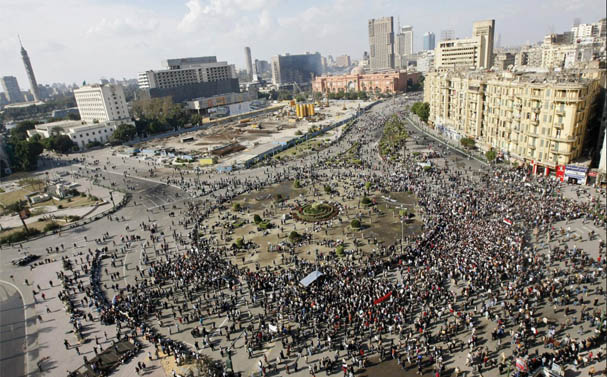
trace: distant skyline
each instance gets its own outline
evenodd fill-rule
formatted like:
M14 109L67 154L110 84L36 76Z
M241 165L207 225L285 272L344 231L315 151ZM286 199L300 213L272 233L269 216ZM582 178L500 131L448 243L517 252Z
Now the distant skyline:
M457 2L446 1L406 2L391 0L309 0L304 2L292 0L1 0L0 23L0 76L16 76L21 90L29 90L27 77L20 55L18 32L31 60L38 82L42 84L96 82L101 78L135 78L138 72L160 68L162 59L195 56L216 55L219 61L227 61L241 69L245 68L244 46L250 46L253 59L269 60L274 54L320 52L323 56L347 54L358 60L368 48L367 20L387 16L400 17L400 24L414 26L414 51L422 50L423 34L429 31L439 35L441 30L453 29L457 38L470 37L473 21L496 19L496 36L501 34L501 47L514 46L542 40L545 34L570 30L576 17L583 23L593 23L606 16L605 0L564 0L530 1L516 0L498 3L465 0Z

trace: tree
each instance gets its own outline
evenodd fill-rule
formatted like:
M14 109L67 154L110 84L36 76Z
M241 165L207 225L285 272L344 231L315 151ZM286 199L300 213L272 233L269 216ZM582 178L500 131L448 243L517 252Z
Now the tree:
M490 162L494 161L496 159L497 155L496 151L492 149L490 150L488 150L485 154L486 159Z
M259 216L261 215L255 214L253 218L255 224L258 224L262 222L263 221L261 217Z
M46 149L50 149L58 153L66 154L69 152L71 152L76 145L71 139L68 135L53 135L49 138L42 140L44 141L44 145Z
M350 226L355 229L360 229L362 225L360 221L357 219L353 219L351 222Z
M129 141L134 138L137 133L137 130L135 126L128 124L119 124L111 136L112 140L120 142L125 142Z
M30 171L37 169L37 161L38 157L43 151L43 147L40 142L34 141L20 140L13 144L14 155L13 158L12 165L15 170ZM9 156L11 155L9 152Z
M475 140L471 138L463 138L461 139L460 140L460 144L465 148L467 149L471 149L475 147Z
M305 102L307 99L305 95L301 94L297 94L295 98L298 103Z
M423 102L416 102L411 108L411 112L412 112L418 116L422 121L427 122L429 115L430 111L430 107L429 103Z

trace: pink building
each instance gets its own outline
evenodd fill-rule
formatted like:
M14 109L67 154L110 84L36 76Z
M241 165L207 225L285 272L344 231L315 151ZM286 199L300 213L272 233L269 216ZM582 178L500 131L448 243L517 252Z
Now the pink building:
M346 92L351 91L379 92L386 93L405 92L408 84L413 84L418 83L422 76L420 72L394 72L372 73L366 74L360 73L355 67L351 74L336 76L320 76L316 78L312 85L314 92L331 92L336 93L340 91Z

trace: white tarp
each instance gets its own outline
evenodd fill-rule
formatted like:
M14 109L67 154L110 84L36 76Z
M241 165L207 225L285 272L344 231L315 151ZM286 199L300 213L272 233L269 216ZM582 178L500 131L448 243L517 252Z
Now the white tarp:
M307 287L312 283L319 277L323 275L320 271L316 270L309 274L304 278L300 281L300 285L301 284L305 287Z

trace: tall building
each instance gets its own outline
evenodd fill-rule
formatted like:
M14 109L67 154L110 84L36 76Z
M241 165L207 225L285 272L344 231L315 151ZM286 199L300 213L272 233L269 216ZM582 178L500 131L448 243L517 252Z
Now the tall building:
M316 76L320 76L323 70L322 65L321 56L319 52L312 54L308 53L299 55L280 55L272 57L271 67L273 84L302 83L307 83L313 81Z
M334 64L338 67L349 67L351 64L351 59L349 55L341 55L336 58L336 63Z
M146 71L138 75L138 84L141 89L145 89L151 98L171 96L174 102L182 102L198 98L233 92L239 92L239 85L234 65L230 65L226 62L218 62L215 56L208 56L204 57L197 57L169 59L164 62L166 69Z
M473 37L465 39L454 39L441 41L436 49L435 60L435 68L439 69L462 68L491 68L493 65L493 58L494 20L488 20L473 23Z
M30 84L32 96L34 97L34 101L38 102L40 98L39 94L38 85L34 73L31 63L30 59L27 52L24 48L21 42L20 37L19 40L21 47L21 53L24 65Z
M467 137L474 138L482 150L495 149L509 158L553 169L558 165L568 164L581 156L584 137L595 99L600 89L598 79L580 79L577 75L555 74L520 74L473 71L435 71L426 74L424 84L424 101L430 104L429 123L440 132L453 139Z
M250 47L245 47L244 52L245 50L245 60L247 72L249 77L249 81L252 81L254 72L253 71L252 59L251 55L251 51Z
M427 51L432 50L434 50L435 46L435 34L432 32L427 32L424 34L423 41L423 50Z
M407 68L407 61L409 56L413 55L413 30L412 26L403 26L397 35L395 39L395 68Z
M370 19L368 22L368 27L370 51L369 50L370 68L372 70L393 69L395 66L394 32L393 17L385 17L377 19Z
M480 21L474 22L473 27L473 38L480 38L480 50L479 54L480 62L480 67L489 68L493 66L494 35L495 25L495 20L486 20L484 21Z
M91 123L126 120L130 118L122 85L107 84L103 85L99 84L90 85L74 90L74 94L82 122Z
M17 79L13 76L5 76L0 78L0 82L5 93L6 98L8 103L15 103L24 102L24 97L18 85Z

